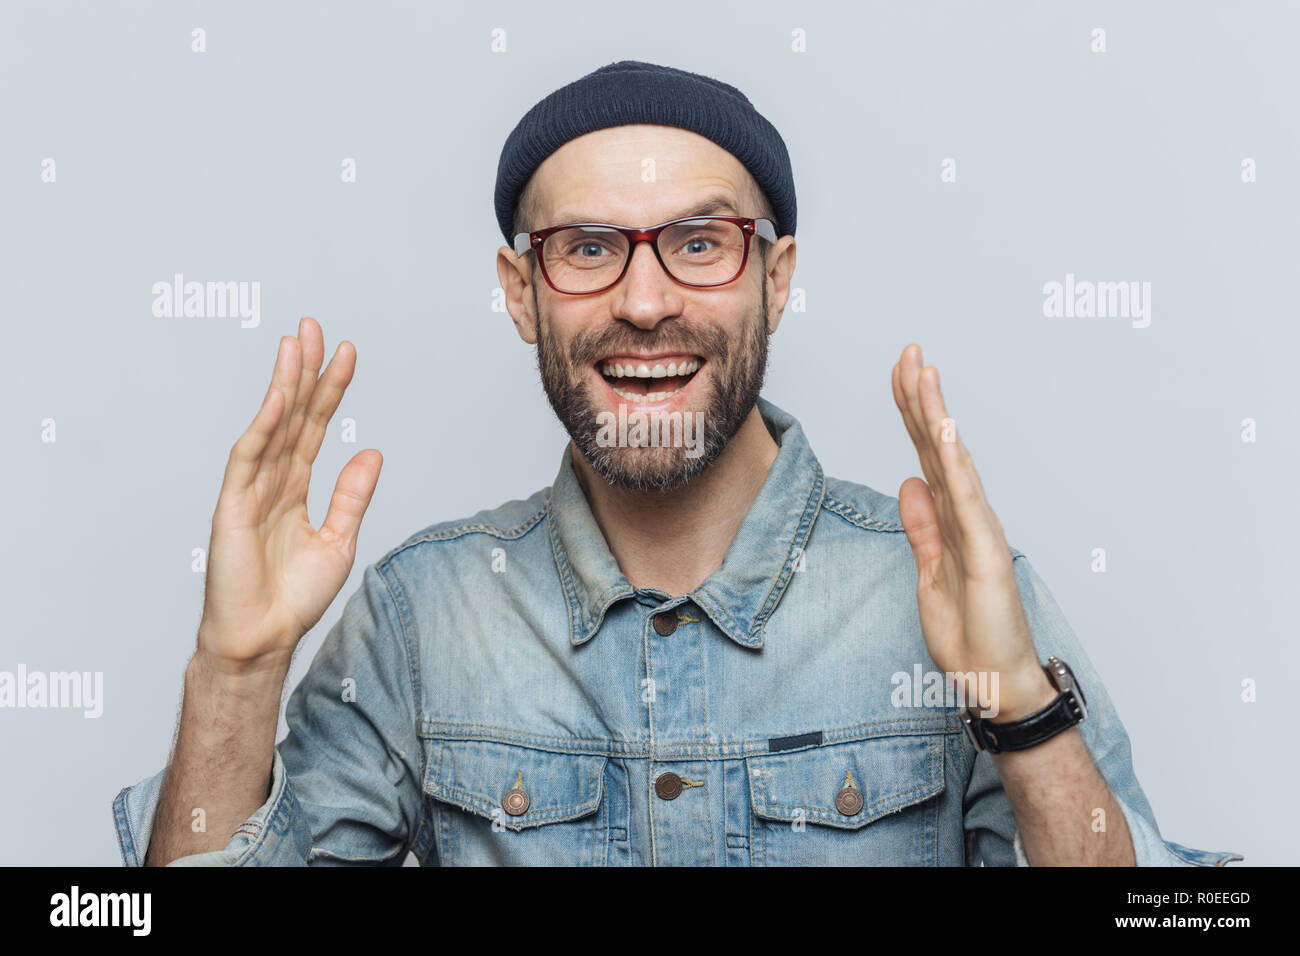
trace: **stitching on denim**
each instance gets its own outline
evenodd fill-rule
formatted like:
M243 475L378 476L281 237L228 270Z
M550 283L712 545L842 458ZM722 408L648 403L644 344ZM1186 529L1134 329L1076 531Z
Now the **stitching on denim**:
M1208 862L1189 856L1173 848L1169 842L1161 839L1166 850L1177 858L1192 865L1203 867L1221 867L1230 862L1244 860L1243 856L1231 851L1200 851L1215 855L1215 860Z
M450 816L445 805L437 801L429 794L426 786L422 784L422 789L426 795L426 802L431 803L433 842L435 852L441 865L449 865L454 858L454 844L451 837ZM427 774L440 772L446 749L445 745L437 747L436 764L430 759ZM426 782L431 785L434 781L432 777L426 776Z
M622 804L621 825L626 832L631 826L632 807L631 786L631 774L625 761L618 760L618 770L621 776L623 783L621 794ZM616 761L611 758L607 763L607 772L609 766Z
M730 803L728 795L728 777L732 774L733 763L725 763L719 768L720 784L720 798L722 810L722 827L724 834L724 865L728 863L726 849L731 849L730 838L731 833L730 820ZM734 761L739 763L743 772L744 766L742 761Z
M937 865L939 853L938 839L939 827L939 811L940 801L931 800L926 815L926 823L930 836L926 844L928 865ZM932 759L931 778L939 780L941 792L947 785L945 767L947 744L947 736L932 741L931 754Z
M536 750L548 753L664 759L723 759L769 755L768 738L757 740L724 739L706 744L673 741L655 744L643 740L633 741L617 738L582 738L526 733L488 724L439 722L423 719L417 733L423 739L476 741ZM957 711L944 711L933 716L871 721L845 728L824 730L821 744L781 751L780 755L792 754L833 744L896 736L959 734L963 732Z
M427 761L424 748L421 744L418 728L423 715L422 683L420 678L421 658L419 644L413 634L409 601L389 560L385 559L376 569L394 607L402 633L408 665L408 676L412 697L412 708L416 723L416 748L419 752L420 766L420 782L424 782L427 772ZM427 823L425 801L420 800L419 816L409 845L417 844Z
M590 636L594 636L610 607L618 600L629 597L635 593L635 589L628 586L619 586L615 585L605 590L597 599L597 609L591 617L591 622L589 626Z
M144 861L139 859L136 849L136 841L131 829L129 816L126 811L126 795L130 788L126 787L120 791L114 801L113 808L119 847L123 857L124 866L131 867L131 860L135 860L135 866L142 866Z
M944 790L943 781L929 781L907 790L892 794L869 805L859 812L866 815L863 819L852 822L845 822L847 818L840 814L816 808L767 802L761 804L763 810L780 811L803 811L805 818L811 820L815 819L838 825L842 828L855 829L897 810L922 802L922 796L912 800L913 795L921 794L925 797L936 795ZM762 815L756 803L755 808L756 814Z
M845 520L864 529L887 532L905 531L901 522L875 518L868 514L864 514L845 501L835 497L833 493L827 491L824 504L824 508L838 515Z
M423 533L399 545L381 559L386 562L404 551L421 544L433 541L448 541L474 533L483 533L502 540L514 539L524 537L541 519L546 514L547 508L545 505L522 522L512 528L504 529L497 525L484 523L458 525L441 531L432 531Z
M552 508L553 502L552 493L548 492L546 503L547 529L554 559L567 599L567 607L570 626L570 638L573 643L581 643L582 628L580 619L581 611L567 554L558 537L558 532Z
M825 484L823 471L819 463L814 460L815 479L806 501L805 509L799 521L791 548L801 548L808 538L824 498ZM756 640L762 640L759 636L763 626L782 596L794 572L793 569L797 559L790 555L787 559L753 623L751 633Z
M852 823L846 823L843 815L820 809L772 802L767 799L766 776L770 771L762 770L756 775L753 771L762 767L765 760L746 761L746 774L749 780L750 800L756 816L766 819L765 811L780 811L801 812L804 819L826 823L841 829L858 829L891 813L919 803L944 791L947 785L942 775L942 752L946 735L936 734L932 736L927 756L929 773L927 781L912 788L883 797L859 811L865 817ZM772 755L773 760L784 759L787 755L801 751L790 751ZM936 777L936 752L938 756L939 773ZM785 821L786 816L773 817ZM923 795L912 798L919 793Z
M554 518L551 499L548 494L546 509L548 534L554 558L568 602L571 643L578 645L584 643L594 635L610 606L617 601L633 594L636 590L627 585L612 585L593 599L594 611L584 606L576 582L576 574L568 557L567 552L559 538L558 526Z
M596 788L595 797L584 797L582 801L540 810L529 809L528 820L513 824L503 821L505 827L518 831L530 826L550 822L559 822L564 819L577 819L599 808L603 792L600 777L604 770L605 762L601 761L598 773L589 775L588 786L594 781ZM481 794L444 784L435 783L432 790L427 792L436 799L440 798L471 812L479 812L491 819L495 819L492 812L499 806L494 800Z
M710 615L718 625L729 637L746 646L753 647L760 643L743 631L723 606L714 603L701 586L689 596Z
M481 808L486 809L489 816L499 805L495 800L471 790L463 790L446 783L435 783L431 795L437 797L442 797L458 806L468 804L465 809ZM528 808L529 821L536 819L548 819L559 814L567 813L571 810L594 809L602 800L598 792L593 799L585 796L580 803L549 806L544 810ZM527 825L521 821L520 826Z
M296 812L288 771L281 760L282 771L279 791L273 790L269 798L272 811L267 817L268 827L251 836L249 844L235 858L232 865L237 867L256 866L258 853L267 843L269 833L276 829L274 823L284 821L284 827L280 832L287 834L291 831ZM255 821L245 821L241 828Z
M493 725L474 722L444 722L425 719L420 723L419 736L430 738L446 738L476 740L550 750L549 746L542 744L530 744L524 741L544 741L548 744L583 744L592 746L565 748L566 752L611 753L611 743L644 748L645 741L620 738L585 738L527 733ZM885 736L932 732L932 728L941 727L943 733L958 733L961 728L956 711L944 711L941 715L870 721L848 727L823 731L822 745ZM769 737L756 740L727 738L695 748L685 745L687 749L709 750L721 748L752 747L754 753L768 753ZM802 747L781 752L794 753L809 747ZM650 751L639 751L648 756Z
M702 587L693 592L692 598L709 613L729 636L748 647L762 647L761 632L767 620L777 605L794 573L793 569L797 559L791 554L785 562L751 622L751 626L748 632L743 631L732 616L722 606L714 604ZM825 476L819 463L814 460L813 465L815 477L809 492L804 511L801 516L791 543L791 551L802 546L810 534L825 495Z

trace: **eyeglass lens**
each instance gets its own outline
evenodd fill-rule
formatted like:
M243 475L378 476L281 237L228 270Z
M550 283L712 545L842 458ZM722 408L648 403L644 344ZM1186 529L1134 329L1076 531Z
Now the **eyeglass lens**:
M707 285L728 282L739 274L744 253L745 235L738 224L711 219L697 219L677 223L664 229L658 237L658 248L664 265L673 277L688 284ZM568 227L549 236L543 245L542 254L547 274L553 284L564 292L579 293L593 291L612 284L623 270L629 244L625 236L607 227L596 225Z

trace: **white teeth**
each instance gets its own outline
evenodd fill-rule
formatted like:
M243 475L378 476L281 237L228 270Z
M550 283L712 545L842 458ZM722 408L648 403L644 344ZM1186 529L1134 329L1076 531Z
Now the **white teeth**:
M700 364L698 360L694 359L680 363L669 363L666 367L662 364L656 364L652 368L645 363L635 366L629 364L625 366L614 363L605 363L602 367L603 374L616 377L659 378L690 374L698 370Z
M640 378L658 378L684 376L692 374L700 368L700 361L693 359L679 364L675 362L669 363L666 368L663 364L657 364L651 369L645 362L637 366L612 363L605 363L602 367L603 374L613 378L631 377ZM654 393L644 396L620 393L619 394L634 401L651 401L668 396L671 392Z

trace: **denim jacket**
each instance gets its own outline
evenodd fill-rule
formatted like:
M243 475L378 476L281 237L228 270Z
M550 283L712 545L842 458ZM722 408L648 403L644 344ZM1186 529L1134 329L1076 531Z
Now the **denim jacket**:
M179 858L173 865L401 864L410 850L423 865L550 864L625 865L1028 865L1011 806L990 756L974 748L952 701L899 692L900 676L934 672L918 620L915 565L895 499L862 485L825 477L796 419L763 399L758 407L780 450L720 567L689 595L631 586L612 556L575 476L566 446L554 486L464 520L435 524L413 535L369 567L287 705L288 736L276 746L269 797L220 850ZM1132 767L1128 736L1095 670L1027 557L1011 547L1016 578L1040 658L1056 655L1070 664L1090 707L1078 730L1122 809L1140 865L1221 865L1241 855L1192 849L1163 839ZM164 771L120 792L112 804L124 862L143 864Z

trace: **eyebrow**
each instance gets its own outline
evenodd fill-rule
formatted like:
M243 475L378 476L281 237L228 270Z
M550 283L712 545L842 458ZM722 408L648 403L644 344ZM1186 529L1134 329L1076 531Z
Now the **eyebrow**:
M722 195L715 195L703 200L692 208L677 215L669 217L667 221L708 215L721 212L737 215L734 203L730 198ZM600 216L575 212L571 213L565 212L554 217L554 221L559 224L586 222L609 222L606 218Z

